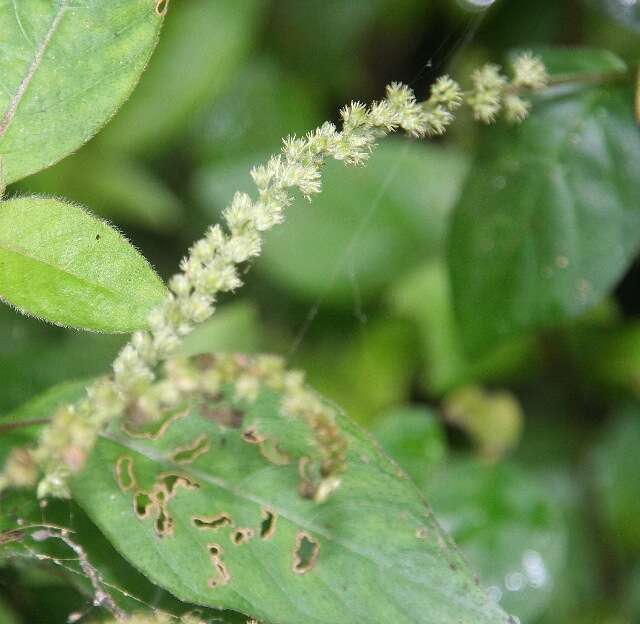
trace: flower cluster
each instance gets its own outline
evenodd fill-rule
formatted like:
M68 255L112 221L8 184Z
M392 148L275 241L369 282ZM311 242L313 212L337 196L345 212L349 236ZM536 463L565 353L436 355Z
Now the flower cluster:
M519 96L522 91L542 88L546 82L546 72L541 60L524 53L513 62L514 79L510 84L496 66L488 65L472 74L473 90L467 95L454 80L445 75L435 82L426 101L419 102L410 88L399 83L388 85L385 98L368 106L355 101L341 110L342 128L326 123L303 137L285 138L281 152L250 172L257 189L256 198L237 192L224 212L225 228L215 224L192 247L180 264L181 271L170 280L168 298L148 317L148 330L136 332L114 362L112 375L93 384L88 390L87 397L76 405L63 407L54 416L31 457L45 474L38 488L38 496L68 496L66 482L69 475L81 469L98 433L106 424L131 412L131 405L140 406L148 418L159 417L165 405L171 403L175 389L169 384L155 384L158 365L174 354L184 336L213 314L217 295L237 289L242 285L240 266L260 254L263 234L284 220L284 211L292 202L292 190L297 190L308 199L321 191L321 169L325 159L332 158L350 165L361 165L366 162L380 137L400 129L414 137L442 135L453 121L455 112L466 99L478 120L492 122L503 107L509 120L520 121L528 114L529 104ZM320 409L309 421L322 445L326 441L326 456L319 471L320 477L338 471L345 451L339 445L334 448L328 441L336 439L333 421ZM24 484L23 475L15 479L15 471L7 470L0 480L0 487ZM239 392L250 395L255 391L249 378L238 384Z
M515 58L511 66L513 77L511 82L502 74L499 66L492 64L488 64L476 70L472 75L473 89L466 99L473 112L474 116L477 120L488 124L494 122L498 115L503 109L506 119L511 123L521 123L528 115L532 104L526 99L521 97L521 93L527 91L535 91L543 89L548 84L548 77L543 61L529 53L523 53Z

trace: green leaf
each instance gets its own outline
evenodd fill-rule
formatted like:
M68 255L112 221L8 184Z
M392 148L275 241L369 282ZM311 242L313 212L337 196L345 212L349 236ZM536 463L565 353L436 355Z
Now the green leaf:
M70 380L100 375L107 370L126 340L126 336L119 334L103 334L84 332L71 332L66 329L42 323L35 319L19 315L7 306L0 305L0 369L2 373L2 391L0 395L0 414L9 412L39 393L57 384Z
M322 505L299 497L297 462L284 465L287 455L301 457L309 452L309 431L303 422L280 416L280 395L264 391L253 404L236 404L230 390L220 403L204 402L179 415L179 427L169 423L157 440L129 436L117 428L105 434L90 457L86 468L72 483L73 496L121 554L130 560L145 576L183 600L206 606L229 608L269 622L329 624L377 623L474 624L512 622L480 591L462 558L439 528L415 487L360 429L341 414L337 423L349 442L348 465L340 488ZM242 432L253 425L280 450L277 458L262 455L259 445L246 442ZM146 496L155 483L175 488L161 515L157 517ZM235 407L243 419L239 429L226 428L215 421ZM197 441L202 454L186 451ZM185 479L175 486L174 474ZM163 528L174 526L162 538ZM176 463L179 448L182 463Z
M246 302L238 302L218 307L213 317L196 327L183 341L179 352L187 357L204 353L229 352L256 353L260 340L257 313L253 306Z
M375 423L371 431L387 453L397 461L422 491L433 474L435 469L445 458L447 451L444 430L435 412L428 408L413 406L395 408L386 413L384 417Z
M640 467L637 460L637 450L640 443L640 409L636 403L618 411L617 417L605 432L594 452L592 467L599 504L599 509L611 540L623 555L633 562L640 551L640 525L637 520L640 516Z
M342 163L329 162L326 166L322 192L310 204L300 197L288 210L286 224L271 233L257 267L293 294L316 303L318 298L338 306L352 306L354 301L367 300L394 281L399 275L423 259L434 256L441 252L448 215L467 169L467 160L460 151L388 139L377 148L366 168L345 168ZM215 166L200 173L196 181L196 190L204 207L218 211L225 207L237 188L252 191L249 170L253 161L225 167Z
M627 90L610 87L586 90L575 95L559 95L537 104L535 114L517 129L492 128L484 140L455 211L450 232L448 253L455 307L467 348L476 354L513 335L554 324L578 315L604 298L624 273L640 246L640 181L635 164L640 161L640 137L633 117L632 100Z
M522 379L540 366L540 358L533 340L529 338L515 338L491 350L483 358L471 359L465 354L458 324L454 314L449 277L444 263L440 258L412 272L396 283L389 295L389 301L393 312L403 318L412 319L418 330L417 347L421 358L423 384L431 395L439 396L463 384L482 382L497 383Z
M15 615L5 603L3 600L0 600L0 624L17 624L18 620L16 619Z
M258 152L275 152L281 147L282 138L290 134L302 135L323 121L318 94L313 91L293 73L287 73L280 65L263 57L240 72L226 93L217 99L202 121L193 128L190 148L200 161L207 162L217 159L230 160Z
M185 2L175 2L171 5L158 49L132 98L99 138L100 142L120 150L135 151L149 151L163 147L182 132L192 119L193 114L224 89L245 57L253 38L256 19L260 2L256 0L189 0Z
M319 327L317 337L305 337L296 356L296 366L304 371L310 383L325 396L329 396L344 408L356 422L367 425L379 416L382 411L405 400L410 393L415 367L415 332L407 321L396 319L377 319L353 329L348 326L329 335ZM337 319L333 315L331 322L335 329ZM285 348L291 348L289 343Z
M0 557L13 564L21 576L18 588L12 596L22 614L31 622L41 622L41 617L27 618L33 609L53 608L58 618L50 617L45 621L57 624L66 620L71 610L81 611L87 600L95 598L95 590L81 568L70 546L55 538L37 539L44 525L69 529L68 536L74 544L82 548L90 565L98 572L103 587L120 608L130 613L146 610L147 605L175 615L180 615L192 610L192 606L180 602L150 582L124 559L117 552L78 506L71 501L49 500L44 508L31 492L3 492L2 508L5 513L0 515L0 531L9 531L26 526L19 535L20 539L4 543ZM236 622L245 624L246 619L240 620L232 614L209 611L201 615L210 623ZM61 604L56 600L49 604L52 596L72 588L76 590ZM38 596L36 592L46 592L47 596ZM59 559L56 565L52 558Z
M112 154L103 150L93 149L90 145L56 165L26 179L20 183L20 188L29 193L64 197L71 201L90 206L93 211L119 224L129 224L166 234L174 232L183 220L183 207L180 200L165 184L163 180L139 162L122 154Z
M505 609L519 617L523 623L532 622L543 612L553 593L555 579L563 574L566 555L566 530L556 497L548 492L550 482L555 493L560 492L560 484L548 477L543 480L511 463L488 465L469 460L454 460L445 464L429 482L426 493L438 518L460 546L464 554L477 571L482 582ZM560 499L567 497L567 492L561 492Z
M12 182L51 165L76 149L94 135L115 112L133 90L154 48L163 19L155 13L155 4L149 0L86 0L80 3L69 0L57 0L44 3L40 0L0 3L0 40L3 46L2 87L0 91L0 160L3 167L5 184Z
M148 263L123 236L104 222L92 216L80 207L57 200L33 197L10 200L0 204L0 297L24 312L57 324L98 331L127 332L143 328L150 309L162 302L166 289Z
M611 51L584 47L558 47L538 48L534 47L532 51L543 60L548 73L552 77L552 81L557 80L586 80L590 76L596 79L617 74L625 74L628 70L626 63L619 57Z

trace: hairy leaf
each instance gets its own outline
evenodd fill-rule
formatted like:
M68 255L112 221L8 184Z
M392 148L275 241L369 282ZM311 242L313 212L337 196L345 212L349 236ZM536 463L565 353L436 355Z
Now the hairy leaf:
M98 331L126 332L144 328L148 312L165 297L165 288L148 263L123 236L104 222L94 217L78 206L53 199L32 197L0 202L0 297L24 312L57 324Z
M129 95L140 76L154 48L162 21L152 0L84 0L80 2L69 0L5 0L0 3L0 40L2 44L2 87L0 91L0 158L6 183L17 180L52 164L79 147L99 130Z
M340 415L338 423L349 444L348 466L340 488L322 505L301 498L297 492L299 462L291 460L309 453L309 431L303 422L281 417L279 395L264 391L254 404L237 404L229 394L219 403L205 401L177 414L160 430L132 436L119 429L107 432L90 457L87 467L72 483L73 496L118 550L149 578L183 600L203 605L230 608L269 622L329 624L378 623L475 624L512 622L479 588L464 561L438 525L413 484L353 423ZM239 410L234 428L224 426L233 407Z
M558 95L536 105L536 113L519 128L509 130L493 129L486 135L456 209L450 233L448 253L454 300L466 346L477 353L512 335L574 317L602 299L622 276L640 246L640 182L635 165L640 161L640 135L634 120L632 97L626 90L609 87L581 91L578 95Z

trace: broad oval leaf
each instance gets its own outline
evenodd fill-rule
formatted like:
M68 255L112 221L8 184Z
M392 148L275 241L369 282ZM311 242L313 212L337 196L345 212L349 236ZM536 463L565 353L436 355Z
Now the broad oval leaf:
M133 90L155 46L162 19L156 12L154 0L84 0L80 2L61 0L46 2L40 0L0 1L0 28L2 79L0 94L0 155L5 183L12 182L53 164L91 138L107 121Z
M97 331L128 332L145 327L147 314L164 299L166 289L149 264L125 238L114 229L78 206L53 199L30 197L0 202L0 297L24 312L56 324Z
M280 624L352 624L356 622L407 624L492 624L512 622L480 588L450 539L440 529L423 499L404 473L376 447L370 438L344 416L338 416L338 424L349 443L348 466L339 489L322 505L299 497L297 458L309 452L309 431L303 422L280 416L280 395L264 390L253 404L237 404L229 391L218 403L205 400L175 415L156 432L133 437L116 428L103 435L84 470L72 483L72 495L119 551L154 582L186 601L206 606L231 608L263 621ZM148 495L155 489L170 492L155 506ZM257 444L255 433L248 435L253 426L266 441Z
M627 90L609 87L556 96L536 104L536 112L520 128L510 130L494 128L485 137L454 214L449 236L448 256L456 311L467 348L477 354L509 336L575 317L602 299L615 285L629 265L640 246L640 179L636 173L640 155L640 133L633 118L633 99Z

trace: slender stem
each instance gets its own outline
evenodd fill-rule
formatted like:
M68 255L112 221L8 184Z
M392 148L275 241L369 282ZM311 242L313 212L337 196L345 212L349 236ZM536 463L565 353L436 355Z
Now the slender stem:
M3 433L17 429L30 427L32 426L45 425L51 422L51 418L44 418L40 419L25 420L17 422L5 423L0 423L0 433Z

